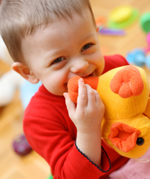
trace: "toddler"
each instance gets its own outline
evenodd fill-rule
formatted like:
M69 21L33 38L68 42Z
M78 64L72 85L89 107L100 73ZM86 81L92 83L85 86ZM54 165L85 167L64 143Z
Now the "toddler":
M79 87L79 94L76 106L70 99L67 92L67 84L69 79L76 75L83 77L94 76L98 76L106 72L111 69L128 64L124 58L118 55L103 57L100 50L94 17L92 11L89 0L2 0L0 7L0 32L5 43L14 62L12 68L28 81L35 84L41 81L42 85L32 98L24 113L23 127L26 137L32 148L44 158L49 164L54 179L91 179L106 178L109 174L118 169L126 163L128 159L121 156L112 149L107 146L101 139L101 123L105 109L104 105L97 92L88 85L85 85L82 78L78 81Z

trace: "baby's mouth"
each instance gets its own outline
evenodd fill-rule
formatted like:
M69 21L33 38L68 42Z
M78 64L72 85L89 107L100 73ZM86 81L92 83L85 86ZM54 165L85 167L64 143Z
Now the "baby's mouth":
M94 76L94 72L91 73L86 75L81 76L82 78L86 78L90 76Z

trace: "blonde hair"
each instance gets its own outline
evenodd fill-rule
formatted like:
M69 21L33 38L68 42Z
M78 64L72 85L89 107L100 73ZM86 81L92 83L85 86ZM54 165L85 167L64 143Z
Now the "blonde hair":
M46 25L59 19L63 19L72 18L74 12L80 14L78 15L82 15L83 11L89 9L93 18L94 19L89 0L3 0L1 1L0 10L0 33L7 47L10 54L14 61L19 61L22 56L21 49L21 39L26 35L28 35L41 26Z

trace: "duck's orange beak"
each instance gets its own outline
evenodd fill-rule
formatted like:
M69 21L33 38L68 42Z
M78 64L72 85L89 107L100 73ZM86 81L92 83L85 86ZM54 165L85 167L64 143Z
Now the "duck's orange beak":
M118 148L120 150L124 152L128 152L134 148L136 144L137 139L140 134L140 131L139 130L122 123L116 123L112 124L109 136L108 137L114 146Z
M68 83L68 92L71 99L74 103L77 103L78 91L78 80L82 77L76 76L75 76L71 78ZM96 90L97 89L98 83L99 78L97 77L90 76L86 78L83 78L85 84L89 84L92 88Z

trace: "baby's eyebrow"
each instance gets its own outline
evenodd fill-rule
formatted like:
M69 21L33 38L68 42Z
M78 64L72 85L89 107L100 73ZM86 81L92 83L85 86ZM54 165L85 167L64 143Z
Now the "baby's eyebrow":
M45 54L44 58L46 62L47 63L48 63L52 62L60 57L62 57L64 53L64 50L60 48L59 49L51 50L46 54Z
M80 39L80 43L86 40L94 37L96 35L93 33L92 33L88 34L88 35L83 37L83 38Z

